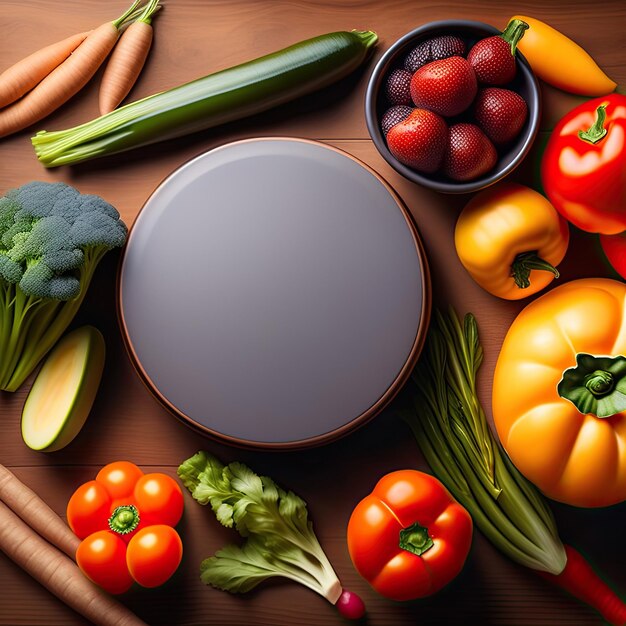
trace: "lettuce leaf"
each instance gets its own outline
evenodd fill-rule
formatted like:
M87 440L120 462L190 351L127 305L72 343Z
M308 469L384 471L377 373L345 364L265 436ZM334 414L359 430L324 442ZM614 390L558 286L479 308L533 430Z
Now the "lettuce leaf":
M210 505L219 522L226 527L236 529L246 540L242 546L230 545L218 551L214 556L204 560L201 566L201 578L204 582L222 590L239 593L248 591L264 580L278 576L296 581L314 590L334 604L342 593L341 585L313 530L305 502L293 492L282 489L269 477L259 476L244 464L236 462L225 465L208 453L200 451L178 467L178 474L185 486L201 505Z

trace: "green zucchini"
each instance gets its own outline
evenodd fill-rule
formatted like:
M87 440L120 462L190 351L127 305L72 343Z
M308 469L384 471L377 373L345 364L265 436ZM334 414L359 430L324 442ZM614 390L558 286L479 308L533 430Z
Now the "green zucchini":
M260 112L307 94L333 83L353 71L365 60L369 51L377 42L377 35L371 31L346 31L326 34L296 44L276 52L126 105L112 112L81 125L67 130L37 133L32 139L38 159L47 167L73 164L93 158L113 154L199 131Z

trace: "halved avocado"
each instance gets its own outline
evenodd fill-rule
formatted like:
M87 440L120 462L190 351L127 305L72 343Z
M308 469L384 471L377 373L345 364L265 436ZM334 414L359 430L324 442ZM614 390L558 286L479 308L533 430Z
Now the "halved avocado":
M102 376L105 357L105 341L100 331L91 326L84 326L69 333L63 337L50 353L35 380L25 403L22 415L21 429L24 442L33 450L50 452L58 450L68 445L77 435L85 423L93 404Z

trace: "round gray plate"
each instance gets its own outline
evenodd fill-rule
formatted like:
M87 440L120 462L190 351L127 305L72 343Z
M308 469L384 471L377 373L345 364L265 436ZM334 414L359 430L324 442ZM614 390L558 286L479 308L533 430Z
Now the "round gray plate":
M204 154L183 165L161 184L145 204L130 234L121 267L119 283L119 313L126 344L139 373L156 396L178 416L207 433L236 444L267 447L294 447L324 442L344 433L378 412L400 388L417 358L430 311L425 262L416 230L398 197L373 171L343 152L315 142L284 139L259 139L231 143Z

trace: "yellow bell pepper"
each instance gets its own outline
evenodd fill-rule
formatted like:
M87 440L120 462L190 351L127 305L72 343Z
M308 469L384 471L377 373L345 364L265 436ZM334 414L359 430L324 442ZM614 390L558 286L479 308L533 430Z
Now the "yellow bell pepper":
M510 21L517 19L530 25L517 47L526 58L535 74L544 81L569 93L591 96L599 96L608 94L614 91L618 84L609 78L585 50L566 36L544 22L531 17L516 15Z
M461 212L455 230L455 245L460 261L477 283L487 291L501 298L513 300L520 299L540 291L559 275L556 267L564 258L569 242L569 231L567 223L544 196L527 187L514 183L501 183L477 194Z
M519 470L549 497L575 506L588 507L608 506L626 500L626 347L626 284L609 279L581 279L559 286L527 306L514 321L504 341L496 366L493 385L493 418L502 444Z

